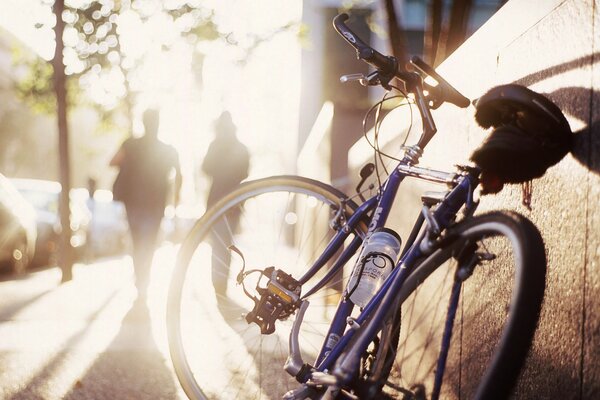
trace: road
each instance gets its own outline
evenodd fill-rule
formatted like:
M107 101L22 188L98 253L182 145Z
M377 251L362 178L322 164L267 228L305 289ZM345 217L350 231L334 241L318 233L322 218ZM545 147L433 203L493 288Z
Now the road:
M146 305L135 304L136 293L132 281L131 259L127 256L102 260L88 264L76 264L72 281L60 285L60 271L56 268L31 273L20 279L5 277L0 283L0 398L13 400L30 399L185 399L173 371L168 353L164 317L165 301L169 274L173 266L176 250L175 246L165 245L156 252L149 298Z

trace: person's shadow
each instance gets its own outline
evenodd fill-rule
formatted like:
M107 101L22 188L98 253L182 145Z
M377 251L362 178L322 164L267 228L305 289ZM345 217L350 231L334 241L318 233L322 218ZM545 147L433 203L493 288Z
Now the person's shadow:
M104 352L100 355L72 389L64 398L74 400L84 398L111 399L179 399L178 387L173 374L167 367L165 358L158 348L152 335L151 322L151 317L147 306L142 301L136 301L123 319L120 331Z

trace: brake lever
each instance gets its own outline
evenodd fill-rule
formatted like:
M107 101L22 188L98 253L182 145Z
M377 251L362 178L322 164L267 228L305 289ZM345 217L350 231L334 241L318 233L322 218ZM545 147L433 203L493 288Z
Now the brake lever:
M381 85L385 88L389 80L385 82L381 79L381 74L377 71L372 71L369 75L365 76L364 74L360 73L344 75L340 77L340 82L345 83L353 81L357 81L363 86L376 86Z
M341 83L347 83L353 81L357 81L362 85L363 85L363 81L367 78L364 74L360 73L355 73L357 74L349 74L341 76L339 80L340 80Z

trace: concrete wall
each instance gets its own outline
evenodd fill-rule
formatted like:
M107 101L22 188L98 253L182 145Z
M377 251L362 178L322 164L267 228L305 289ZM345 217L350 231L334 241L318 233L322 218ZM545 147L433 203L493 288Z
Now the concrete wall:
M517 391L517 398L600 399L600 98L600 2L596 0L553 0L533 1L511 0L437 70L469 98L477 98L493 86L513 82L522 84L547 95L564 111L576 136L573 152L533 183L532 210L521 205L521 186L507 186L499 195L482 197L480 212L492 209L512 209L523 213L538 226L545 240L548 259L547 290L540 323L532 352ZM468 162L469 155L488 134L474 123L473 107L463 110L447 105L434 112L439 131L426 150L421 165L450 170L454 164ZM412 223L419 206L418 195L428 186L410 181L401 188L405 196L398 199L392 219L403 237L408 235L401 223ZM401 138L397 135L407 126L406 112L395 112L385 124L383 138L387 152L397 152ZM350 165L355 171L373 155L361 144L350 150Z

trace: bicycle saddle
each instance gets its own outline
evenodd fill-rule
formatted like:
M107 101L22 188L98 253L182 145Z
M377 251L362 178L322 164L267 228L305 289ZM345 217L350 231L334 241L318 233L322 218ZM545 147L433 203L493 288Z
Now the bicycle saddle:
M470 158L482 171L482 185L485 193L494 193L500 190L503 183L522 183L542 176L548 168L561 160L571 150L572 133L568 123L560 109L551 101L544 96L525 87L515 84L508 84L493 88L474 102L476 107L475 120L484 128L493 128L492 132L480 147L474 151Z

